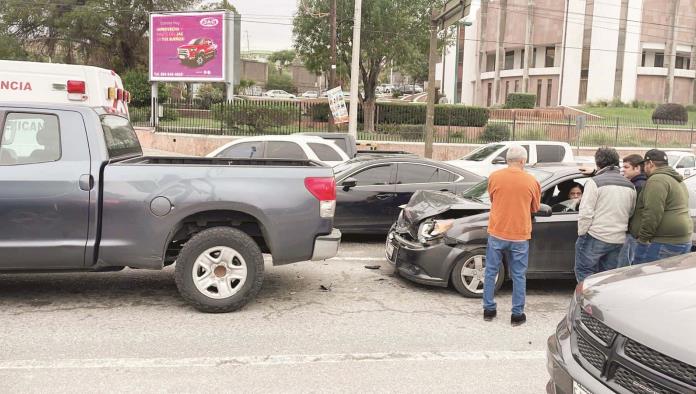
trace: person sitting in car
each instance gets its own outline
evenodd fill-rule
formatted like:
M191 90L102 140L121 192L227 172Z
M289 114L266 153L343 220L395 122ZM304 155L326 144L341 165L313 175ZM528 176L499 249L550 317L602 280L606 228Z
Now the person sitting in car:
M554 212L577 212L585 188L579 183L572 181L562 187L562 193L557 198L557 203L553 205L552 210Z

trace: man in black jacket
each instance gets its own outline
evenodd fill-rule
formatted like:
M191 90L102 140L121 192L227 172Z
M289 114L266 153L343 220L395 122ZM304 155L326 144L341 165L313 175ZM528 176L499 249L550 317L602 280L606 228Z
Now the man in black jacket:
M636 195L639 196L647 181L647 176L645 173L643 163L643 157L637 154L632 154L623 158L623 175L632 182L636 190ZM637 242L635 238L629 233L627 233L625 242L620 253L618 260L618 267L631 266L634 259Z

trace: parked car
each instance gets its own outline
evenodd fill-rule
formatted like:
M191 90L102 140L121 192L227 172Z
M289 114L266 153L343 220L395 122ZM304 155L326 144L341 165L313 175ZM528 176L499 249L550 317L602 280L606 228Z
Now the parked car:
M298 97L295 95L287 92L283 90L270 90L266 92L265 91L264 96L269 97L276 98L291 99L295 99Z
M180 293L195 308L208 312L224 312L239 309L255 296L263 283L264 261L262 253L271 253L275 266L307 260L323 260L336 255L341 233L332 227L335 204L335 182L331 169L308 160L279 160L219 159L188 157L144 157L136 134L126 118L102 109L81 105L0 103L0 202L0 223L0 272L118 271L126 267L157 270L176 263L174 276Z
M350 159L334 142L326 140L320 137L296 135L278 136L272 135L270 136L246 137L235 140L222 146L210 153L206 157L227 158L253 158L276 159L311 160L324 163L329 166L334 166Z
M350 133L326 132L316 132L318 133L309 132L307 133L299 133L294 135L317 136L327 140L332 141L351 158L359 156L374 155L378 156L387 155L401 155L418 156L412 153L404 151L369 150L358 150L355 138Z
M178 57L181 62L187 64L192 63L197 66L201 66L216 56L218 46L209 38L202 37L193 39L186 44L178 47L177 50Z
M401 276L418 283L445 287L450 284L465 297L482 297L490 201L487 189L488 183L484 180L461 195L431 191L416 193L402 211L389 233L386 246L387 259L393 264ZM533 236L530 242L527 278L535 279L574 278L574 260L578 213L562 191L574 182L584 184L586 177L575 165L556 164L538 165L527 169L540 182L542 191L542 208L533 221ZM696 222L696 194L693 187L689 187L692 217ZM497 278L496 287L500 287L509 276L507 265Z
M685 177L688 177L692 175L696 174L696 156L693 152L681 151L667 151L665 152L668 156L669 165L675 169L678 173Z
M562 162L575 163L576 161L573 156L572 149L568 143L548 141L505 141L484 145L465 156L457 160L448 161L449 164L469 170L483 176L488 176L494 171L505 167L506 163L505 157L508 149L511 145L516 144L522 145L528 151L528 164L545 163L555 163Z
M593 275L577 286L567 314L547 341L547 369L551 377L547 387L547 393L696 393L696 337L694 333L696 322L696 255L692 253L662 260L652 263L628 267Z
M360 156L333 168L337 182L337 209L334 223L343 233L378 234L386 234L398 216L401 205L406 204L416 190L442 190L454 192L462 192L479 182L482 178L465 170L440 162L413 156L393 155L383 156Z
M315 99L319 98L319 92L315 91L307 91L302 94L303 99L304 98L309 99Z

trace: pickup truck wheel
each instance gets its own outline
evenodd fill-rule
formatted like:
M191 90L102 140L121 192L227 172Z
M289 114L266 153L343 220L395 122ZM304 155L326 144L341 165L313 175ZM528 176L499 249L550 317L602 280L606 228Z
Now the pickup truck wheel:
M212 313L230 312L239 309L256 296L262 285L264 270L263 256L257 244L245 233L236 229L225 227L218 227L205 230L193 236L183 247L177 259L175 270L175 276L177 287L182 297L200 311Z
M455 265L451 275L451 280L452 284L459 293L465 297L474 298L483 298L483 287L485 272L486 248L479 248L465 254ZM495 290L498 291L504 282L505 276L505 268L503 264L496 278Z

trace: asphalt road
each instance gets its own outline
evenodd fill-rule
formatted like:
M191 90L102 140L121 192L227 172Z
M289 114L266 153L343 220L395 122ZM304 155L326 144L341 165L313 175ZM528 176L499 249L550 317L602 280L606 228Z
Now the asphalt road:
M543 393L546 382L545 341L563 316L574 284L567 281L532 281L528 284L527 325L512 328L509 323L511 285L506 285L499 296L499 319L490 323L482 322L480 301L460 297L454 290L418 286L393 275L393 270L383 258L382 240L355 239L343 245L338 258L323 262L307 262L279 267L267 266L265 285L255 301L237 313L214 315L198 313L183 302L176 291L172 269L153 271L126 270L118 273L14 275L0 275L0 392L309 392L394 392ZM364 265L380 265L379 270L367 269Z

